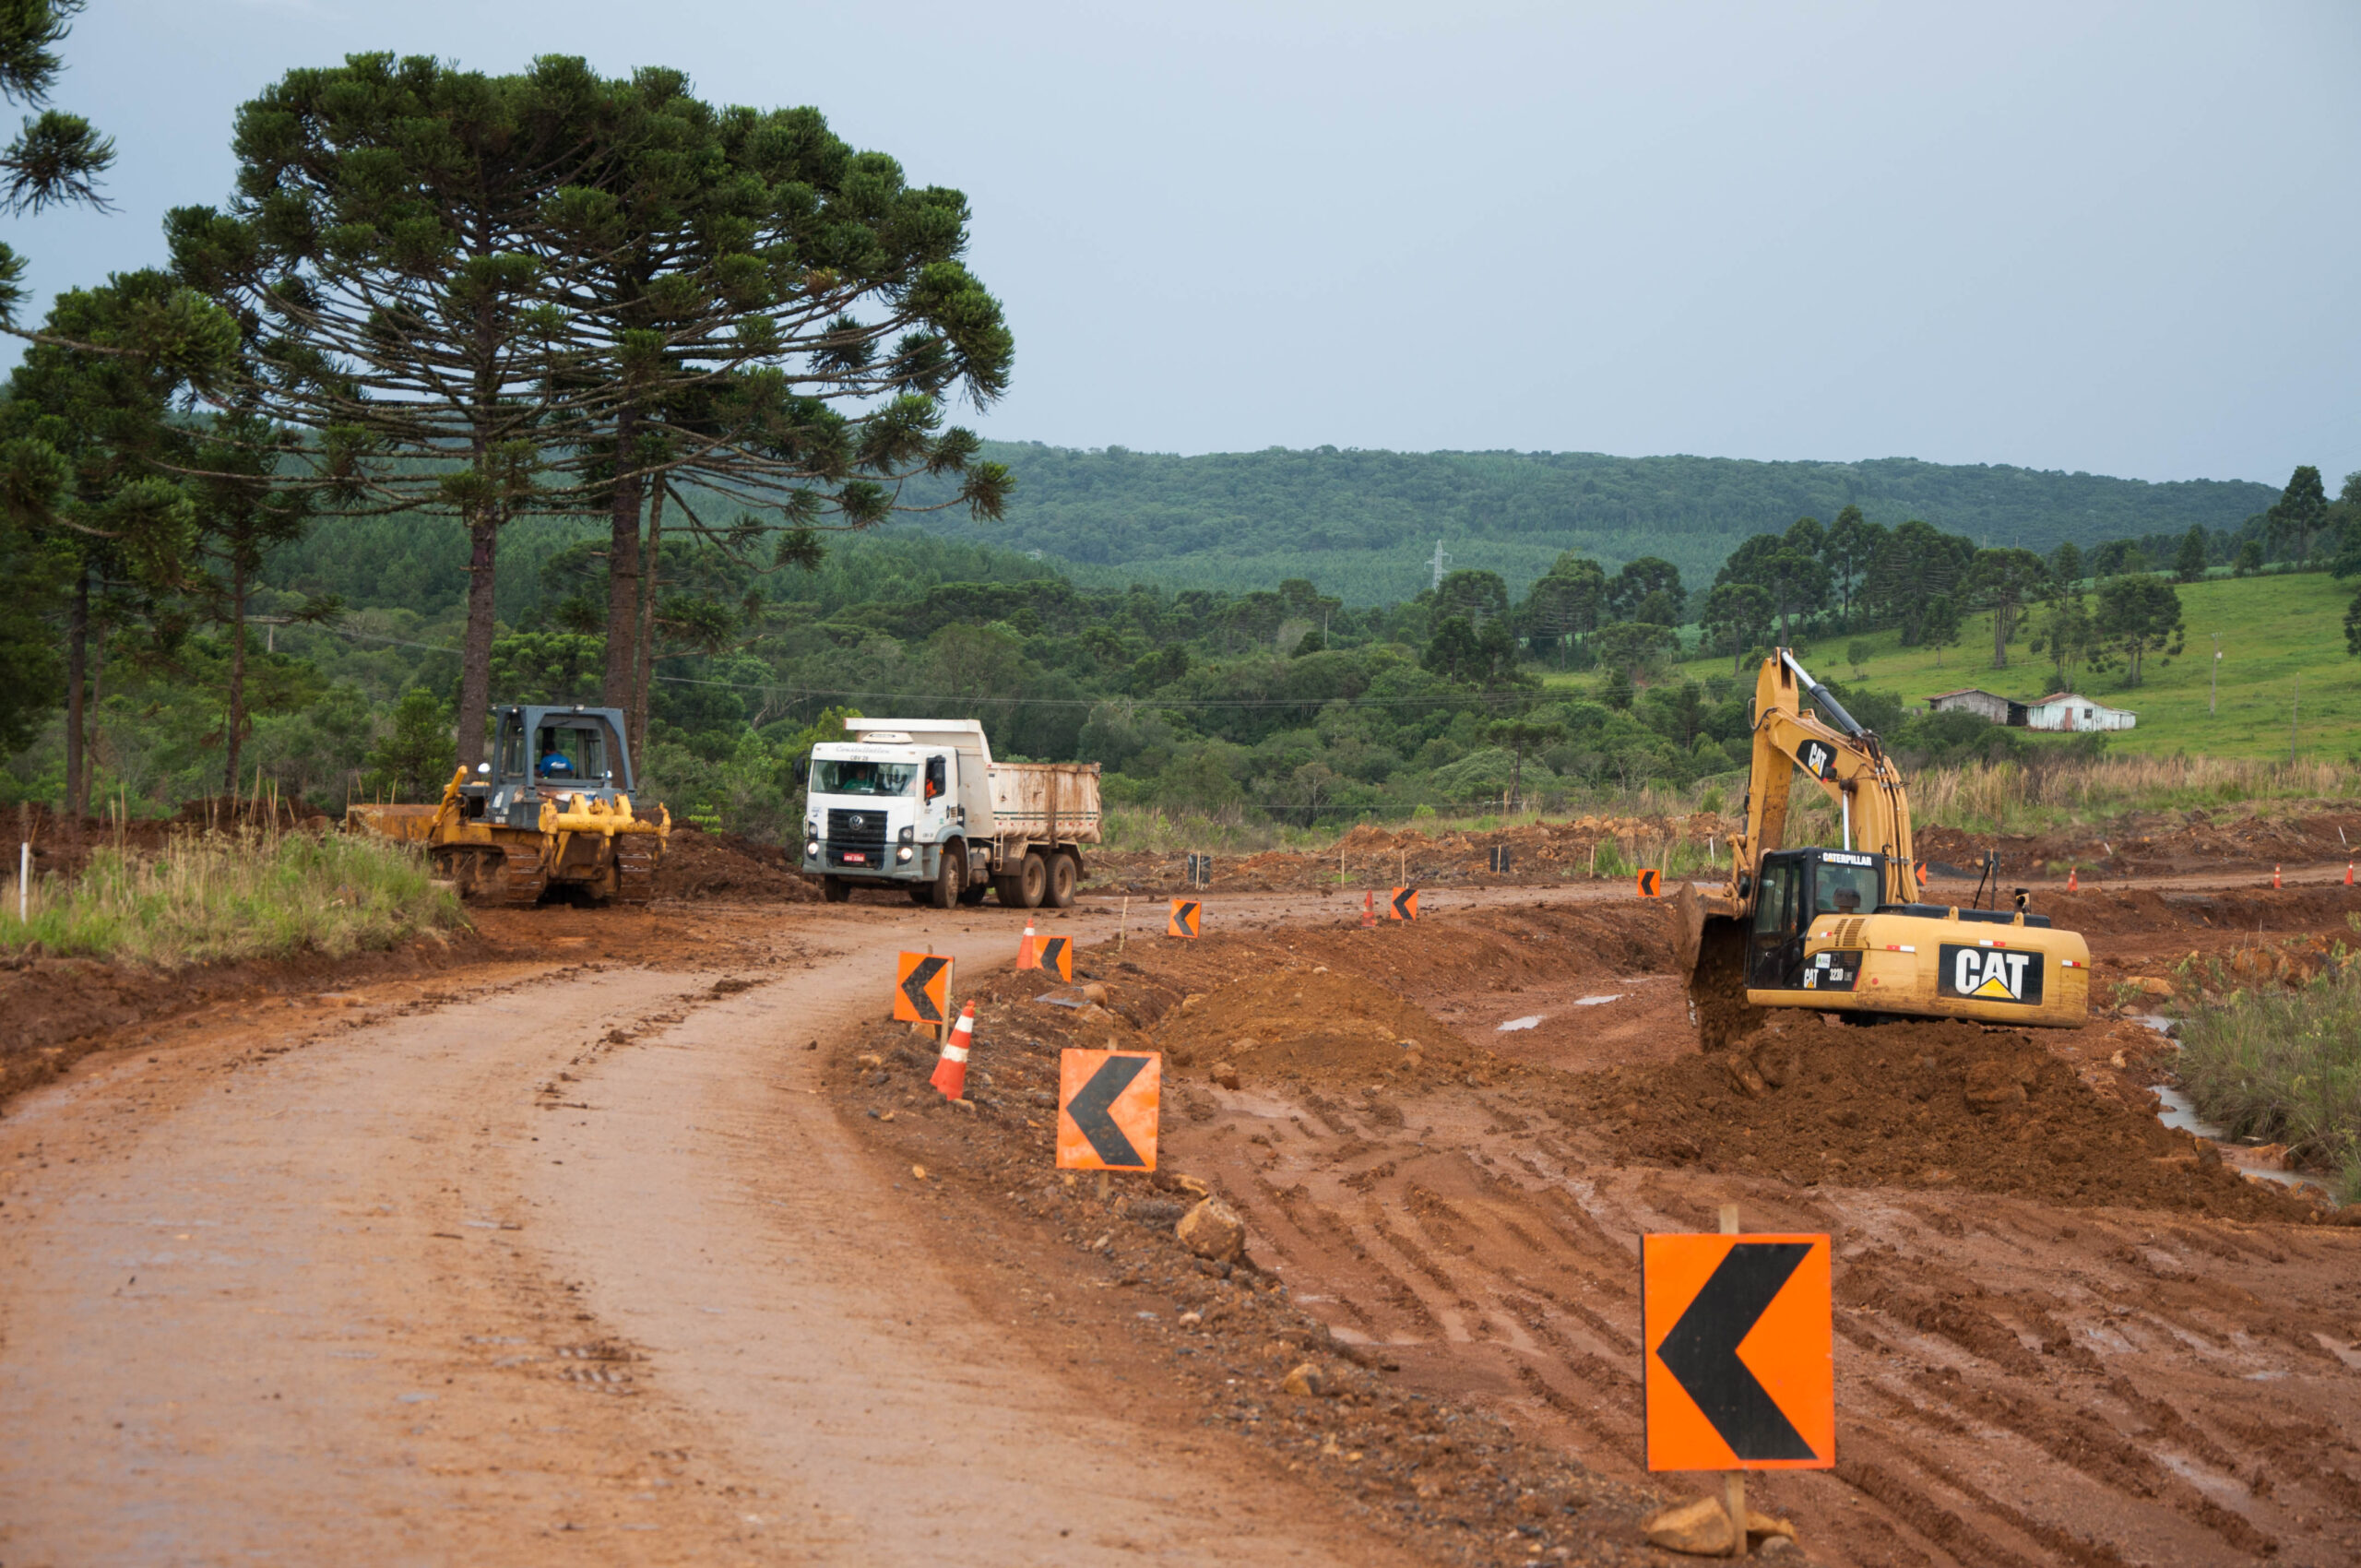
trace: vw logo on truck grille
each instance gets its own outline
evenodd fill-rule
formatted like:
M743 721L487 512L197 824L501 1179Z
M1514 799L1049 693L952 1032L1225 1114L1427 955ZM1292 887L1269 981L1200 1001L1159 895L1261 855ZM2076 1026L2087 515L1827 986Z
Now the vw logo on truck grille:
M857 829L866 826L864 816L856 814L848 816L847 822L849 826Z

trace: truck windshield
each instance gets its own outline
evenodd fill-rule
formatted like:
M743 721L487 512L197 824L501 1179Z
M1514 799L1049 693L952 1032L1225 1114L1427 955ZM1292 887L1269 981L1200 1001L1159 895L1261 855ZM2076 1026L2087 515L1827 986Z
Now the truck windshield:
M908 795L917 773L917 764L838 760L816 760L812 770L812 789L818 793L884 797Z

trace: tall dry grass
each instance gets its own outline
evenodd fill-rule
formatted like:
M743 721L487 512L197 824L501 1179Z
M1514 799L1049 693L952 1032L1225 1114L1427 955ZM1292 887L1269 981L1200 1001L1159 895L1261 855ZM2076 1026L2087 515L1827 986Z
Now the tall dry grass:
M2069 825L2095 825L2133 814L2166 811L2243 809L2258 813L2303 805L2351 804L2361 796L2361 767L2330 762L2286 763L2177 755L1988 763L1915 770L1905 775L1915 825L1984 833L2036 833ZM1439 834L1563 822L1586 816L1667 823L1703 812L1733 817L1744 802L1744 777L1725 776L1691 784L1538 790L1521 810L1480 809L1439 814L1430 809L1370 817L1381 826ZM1176 854L1190 850L1239 854L1277 848L1316 850L1332 846L1358 823L1329 823L1311 828L1276 824L1254 811L1235 809L1212 817L1136 805L1109 807L1105 819L1108 849ZM1800 778L1794 788L1791 842L1833 841L1837 808ZM1631 861L1677 869L1689 851L1681 833L1671 832L1667 847L1625 843L1621 851Z
M198 962L281 956L310 951L335 957L386 947L413 933L464 923L457 897L432 879L423 857L413 846L333 832L247 830L173 834L160 852L143 852L120 846L100 848L77 876L43 878L30 891L30 917L19 920L18 889L12 877L0 902L0 953L94 957L173 968Z
M2361 770L2336 762L2278 762L2179 755L2142 755L2028 765L2010 761L1928 770L1908 780L1914 823L1980 832L2032 833L2070 824L2089 824L2140 812L2252 806L2283 802L2349 802L2361 789Z

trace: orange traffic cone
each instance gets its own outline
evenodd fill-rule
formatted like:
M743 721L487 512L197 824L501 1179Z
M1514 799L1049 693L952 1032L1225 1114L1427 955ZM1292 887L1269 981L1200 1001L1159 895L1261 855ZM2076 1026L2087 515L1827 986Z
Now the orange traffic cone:
M2346 876L2343 885L2349 887L2355 885L2355 863L2349 860Z
M1376 923L1374 918L1373 891L1365 891L1365 901L1360 924L1363 929L1373 929Z
M2275 889L2283 887L2281 866L2275 864L2272 886Z
M2071 892L2079 891L2079 874L2077 867L2070 867L2070 875L2067 886L2067 891Z
M1015 967L1019 970L1039 968L1040 963L1035 928L1032 918L1028 915L1020 943Z
M937 1066L931 1076L930 1083L950 1099L963 1099L967 1062L974 1028L974 1004L971 999L965 1004L962 1014L943 1046Z

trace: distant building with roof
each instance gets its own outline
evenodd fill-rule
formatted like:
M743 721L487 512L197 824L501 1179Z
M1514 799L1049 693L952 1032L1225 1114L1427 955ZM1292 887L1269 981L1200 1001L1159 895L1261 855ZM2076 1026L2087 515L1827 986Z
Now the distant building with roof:
M1926 699L1931 712L1972 712L1993 723L2046 731L2069 732L2128 730L2136 727L2136 713L2111 707L2071 692L2058 692L2033 702L2021 702L1973 686L1934 695Z
M1964 711L1975 713L1997 724L2023 726L2026 723L2026 706L1988 691L1970 687L1935 695L1927 699L1928 709L1934 712Z
M2107 706L2071 692L2058 692L2023 707L2025 727L2038 731L2085 732L2089 731L2130 730L2136 726L2137 713Z

